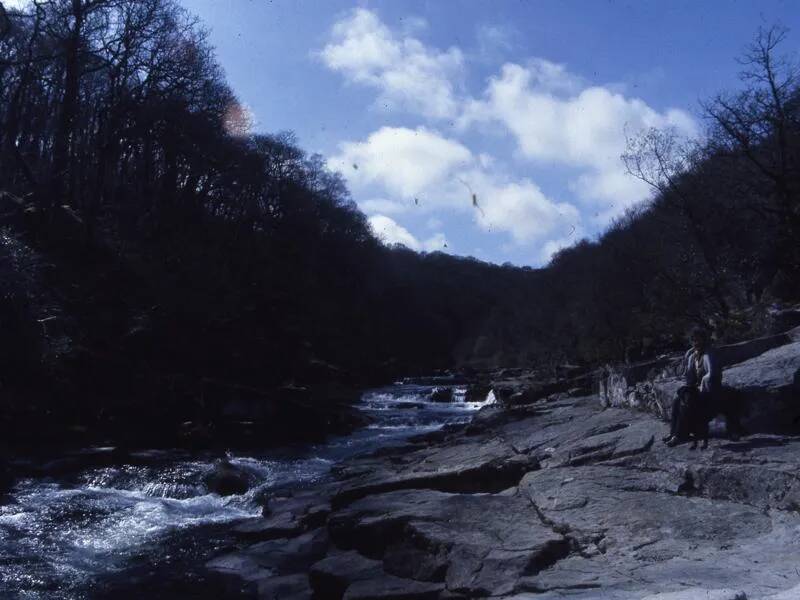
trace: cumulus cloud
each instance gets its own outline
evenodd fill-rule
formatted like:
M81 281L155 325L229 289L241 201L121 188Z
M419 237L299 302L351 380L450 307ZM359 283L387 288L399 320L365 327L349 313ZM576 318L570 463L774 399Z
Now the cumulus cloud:
M390 217L378 214L369 217L368 222L374 233L383 243L389 245L400 244L414 250L420 250L421 246L416 237Z
M372 198L367 200L361 201L358 204L362 211L368 214L382 213L385 214L400 214L406 212L410 207L407 203L383 198Z
M584 170L569 186L581 199L603 203L615 202L623 207L646 197L646 187L626 173L619 157L625 150L627 136L654 127L673 127L686 136L696 135L697 129L691 116L680 110L656 111L640 99L627 97L600 86L585 86L581 80L568 72L564 66L538 59L525 66L510 63L503 66L499 75L490 79L483 99L469 101L462 117L462 127L477 122L500 123L511 133L522 156L534 161L564 165Z
M401 202L368 200L359 205L367 212L380 212L379 224L387 230L391 239L405 239L404 245L415 247L405 234L395 230L396 221L388 222L385 212L401 213L395 206L411 207L422 212L449 210L471 215L478 227L485 231L508 233L518 245L545 239L549 236L580 232L581 216L572 204L550 200L535 183L527 178L516 178L502 171L490 155L485 154L473 155L466 147L431 130L421 127L416 129L404 128L383 128L360 142L346 142L340 145L340 154L331 159L330 166L344 173L350 186L357 194L372 189L390 196L414 199Z
M389 245L399 244L416 251L426 251L430 252L446 250L449 246L445 234L441 232L437 232L427 239L423 241L418 240L415 236L404 227L388 216L379 214L369 217L368 221L374 233L384 244Z
M349 181L354 187L361 187L377 182L394 195L409 199L425 194L432 184L439 181L459 164L464 164L471 160L472 154L466 147L455 141L447 139L424 127L413 129L401 127L383 127L361 142L347 142L340 144L340 152L329 161L331 168L346 173Z
M465 60L461 51L454 47L444 51L428 47L409 33L396 35L371 11L358 7L333 26L331 41L318 53L324 64L333 70L341 73L351 82L375 87L380 93L379 101L393 108L400 108L435 118L449 118L456 115L459 109L454 83L461 75ZM420 28L419 20L407 19L412 31Z
M648 186L626 173L620 157L626 149L626 139L645 129L670 127L686 137L696 137L699 127L688 113L677 109L657 110L641 99L626 94L624 85L593 85L561 64L537 57L503 64L478 95L470 96L459 86L466 76L464 53L458 48L443 50L428 46L414 36L428 24L411 20L405 28L391 30L374 12L359 7L334 25L329 43L318 53L324 64L350 82L375 88L380 101L416 114L427 126L381 128L360 141L343 142L329 165L345 174L356 198L372 198L359 204L394 241L421 250L426 245L387 215L399 216L412 209L424 212L454 210L470 214L479 229L509 234L513 246L532 245L545 263L553 253L584 236L588 222L600 227L649 194ZM482 132L500 132L512 139L518 158L539 168L558 167L563 175L561 198L548 197L527 172L523 177L479 147L472 151L462 140L479 145ZM490 51L510 49L509 31L494 26L478 29L478 54L493 55ZM450 137L443 136L434 126L444 119L457 125ZM480 206L473 207L473 192Z
M518 245L533 242L546 240L548 236L570 232L574 235L581 232L581 215L574 206L565 202L557 202L547 198L537 185L529 179L505 180L492 174L474 173L473 180L484 193L476 194L480 208L477 212L477 223L485 230L507 231Z

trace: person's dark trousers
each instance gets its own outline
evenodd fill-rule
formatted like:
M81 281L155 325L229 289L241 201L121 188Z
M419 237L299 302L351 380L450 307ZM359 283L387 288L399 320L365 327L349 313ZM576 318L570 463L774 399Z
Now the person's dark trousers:
M695 389L689 386L682 386L676 393L672 403L670 419L670 436L682 436L685 432L680 432L680 423L683 409L684 411L690 399L686 395L697 393Z

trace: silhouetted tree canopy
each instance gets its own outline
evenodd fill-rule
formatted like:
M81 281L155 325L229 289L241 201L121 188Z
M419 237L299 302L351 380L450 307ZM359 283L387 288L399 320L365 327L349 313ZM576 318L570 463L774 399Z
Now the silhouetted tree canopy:
M618 218L601 237L560 251L543 270L490 265L474 259L385 247L377 241L338 174L327 171L323 157L303 153L291 133L251 134L247 112L225 81L200 24L173 0L34 0L24 10L0 9L0 317L3 327L1 379L4 385L38 385L72 399L68 409L94 411L100 398L124 397L134 403L195 401L200 379L211 378L263 387L334 380L362 383L454 366L558 365L564 362L626 360L676 347L690 323L713 324L722 338L756 332L766 302L800 297L798 178L800 99L796 66L779 58L782 29L761 31L743 59L743 90L707 101L708 135L700 142L680 141L669 131L650 131L632 141L624 159L630 172L653 186L653 199Z

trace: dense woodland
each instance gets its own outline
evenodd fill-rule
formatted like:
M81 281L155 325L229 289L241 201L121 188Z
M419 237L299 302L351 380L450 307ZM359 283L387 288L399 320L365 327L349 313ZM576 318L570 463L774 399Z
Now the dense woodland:
M0 386L6 421L13 414L107 414L126 402L138 407L171 405L180 419L203 396L206 383L264 389L331 382L359 385L442 368L552 365L629 360L681 346L685 329L695 323L712 326L721 340L762 332L768 304L800 299L800 84L797 66L781 58L782 29L762 30L742 56L742 89L710 99L701 107L709 130L701 143L682 141L669 131L649 131L631 140L624 160L630 172L654 186L653 199L620 217L598 240L585 240L557 254L545 269L490 265L474 259L385 247L377 241L338 174L327 171L323 157L304 154L290 133L250 134L246 114L225 81L200 24L172 0L34 0L23 11L0 7Z

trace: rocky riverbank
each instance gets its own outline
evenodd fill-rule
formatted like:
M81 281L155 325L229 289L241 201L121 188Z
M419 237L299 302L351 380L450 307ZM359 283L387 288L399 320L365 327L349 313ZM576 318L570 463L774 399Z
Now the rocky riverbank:
M742 353L725 369L725 382L734 381L747 396L749 422L761 425L736 443L717 436L706 451L666 447L659 441L668 429L652 404L609 406L607 391L610 378L620 374L586 375L544 384L519 372L489 384L501 401L480 411L470 424L418 437L401 447L350 460L337 468L333 483L275 492L264 503L264 516L237 525L240 547L212 559L206 568L227 577L228 592L265 598L462 598L471 597L683 600L695 598L783 600L800 597L800 477L800 441L791 411L800 414L800 340L795 329L780 344L754 353ZM654 382L652 373L628 387Z

